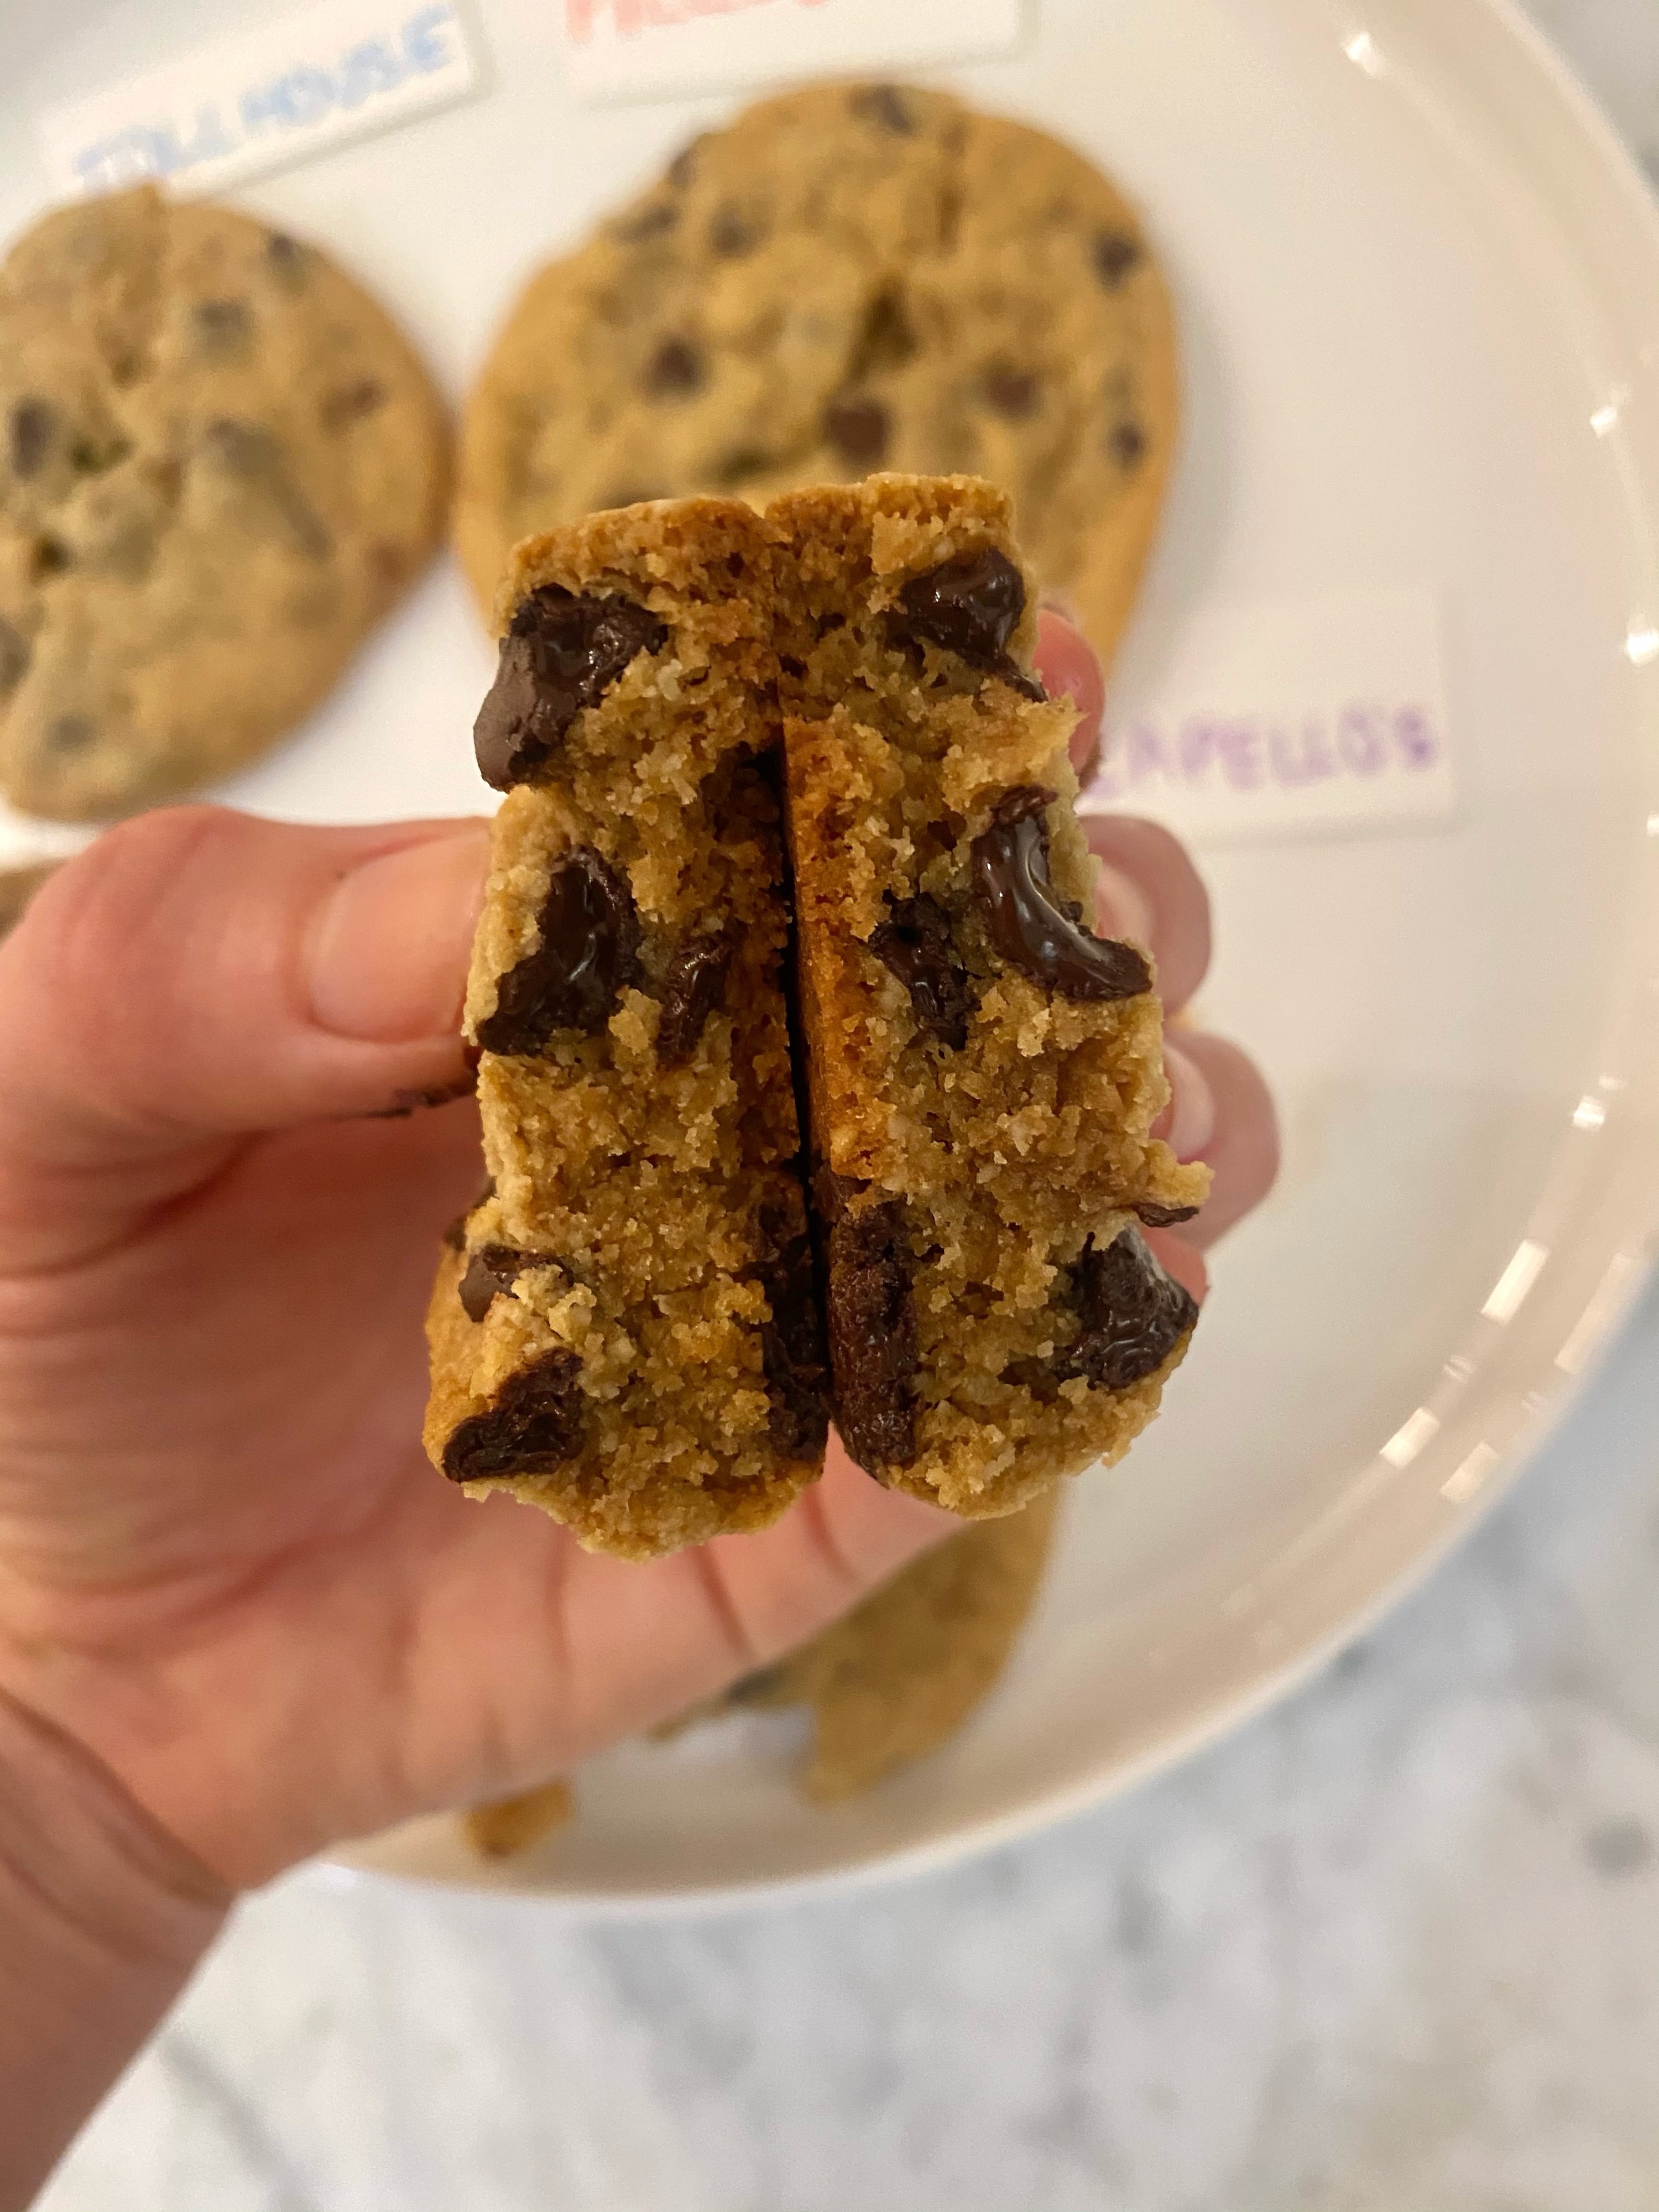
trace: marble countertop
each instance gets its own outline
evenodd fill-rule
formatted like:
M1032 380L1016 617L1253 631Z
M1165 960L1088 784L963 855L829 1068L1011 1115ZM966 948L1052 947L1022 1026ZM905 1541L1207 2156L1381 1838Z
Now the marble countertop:
M952 1874L816 1905L637 1926L574 1923L537 1905L296 1877L247 1904L179 2010L88 2130L42 2199L45 2212L1659 2212L1659 1288L1653 1291L1587 1397L1508 1501L1447 1569L1315 1684L1223 1745L1124 1801ZM1650 167L1659 170L1659 0L1534 0L1533 13L1570 51Z

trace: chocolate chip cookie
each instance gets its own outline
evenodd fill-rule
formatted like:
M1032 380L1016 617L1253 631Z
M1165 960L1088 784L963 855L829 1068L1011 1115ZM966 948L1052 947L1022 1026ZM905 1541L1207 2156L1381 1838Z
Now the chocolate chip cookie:
M14 246L0 270L0 790L23 811L67 821L117 815L222 775L263 751L322 700L360 643L428 561L441 531L447 464L444 414L422 367L384 311L318 248L222 206L168 201L149 185L50 213Z
M1094 869L1073 809L1069 703L1048 702L1030 666L1036 611L1004 495L982 482L881 477L786 496L769 514L780 541L778 639L802 1016L836 1425L854 1459L878 1479L970 1516L1009 1513L1061 1477L1118 1457L1151 1417L1196 1320L1194 1302L1163 1271L1139 1231L1194 1213L1208 1190L1208 1170L1180 1164L1151 1130L1168 1099L1153 965L1143 948L1098 938L1087 925Z
M903 1571L843 1619L777 1665L735 1686L726 1704L765 1709L806 1705L813 1713L813 1747L799 1780L804 1794L818 1803L836 1802L870 1789L891 1773L934 1753L953 1737L997 1685L1038 1594L1051 1547L1060 1494L1051 1492L1006 1518L974 1524Z
M1031 127L981 112L941 93L880 85L823 85L764 101L687 149L657 182L583 246L533 277L499 336L465 413L456 529L459 551L487 608L514 541L594 508L699 491L738 494L759 505L790 488L891 471L978 473L1012 495L1022 538L1044 584L1066 587L1100 651L1109 658L1127 617L1158 516L1176 426L1176 350L1169 299L1139 218L1115 187L1075 152Z
M441 1264L429 1320L434 1382L425 1438L434 1463L474 1493L500 1486L545 1507L592 1547L643 1558L775 1517L820 1468L829 1401L851 1455L874 1475L972 1517L1005 1515L1097 1457L1115 1458L1151 1417L1196 1316L1138 1232L1194 1212L1208 1184L1150 1133L1168 1095L1150 958L1085 927L1093 869L1071 806L1070 704L1048 702L1029 665L1036 621L1003 495L981 481L884 477L787 496L762 516L739 501L666 502L600 515L519 547L508 570L499 670L474 733L481 770L505 794L467 1002L491 1183ZM799 929L799 1018L792 1032L785 988L792 924ZM780 832L780 744L796 878L791 895Z
M498 676L477 722L477 756L485 778L504 793L466 1006L491 1185L445 1255L429 1314L434 1382L425 1437L434 1462L474 1496L502 1487L565 1522L585 1545L640 1559L775 1518L820 1471L829 1412L784 990L789 931L778 786L774 546L764 520L740 501L700 501L601 516L519 548L509 573Z

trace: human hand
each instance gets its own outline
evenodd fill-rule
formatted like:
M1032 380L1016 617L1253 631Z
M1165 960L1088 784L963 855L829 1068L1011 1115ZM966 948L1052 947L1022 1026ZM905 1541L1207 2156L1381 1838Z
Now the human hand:
M695 1700L815 1631L957 1524L865 1479L833 1443L824 1478L778 1526L642 1567L582 1553L562 1528L502 1499L472 1504L430 1470L417 1443L426 1378L421 1321L441 1228L476 1193L477 1111L465 1101L400 1120L374 1119L399 1099L459 1084L459 1006L484 868L485 830L469 823L319 831L185 808L119 827L45 887L0 963L0 1681L98 1755L163 1826L232 1885L254 1884L312 1851L415 1812L520 1790ZM1176 1148L1215 1163L1217 1194L1188 1233L1158 1237L1170 1268L1201 1290L1200 1243L1258 1198L1273 1173L1272 1115L1259 1079L1235 1048L1184 1032L1172 1054ZM1121 821L1091 829L1107 860L1105 925L1151 943L1176 1006L1191 995L1208 957L1208 917L1200 882L1173 839ZM1080 688L1097 726L1099 678L1076 635L1046 616L1040 662L1055 690Z

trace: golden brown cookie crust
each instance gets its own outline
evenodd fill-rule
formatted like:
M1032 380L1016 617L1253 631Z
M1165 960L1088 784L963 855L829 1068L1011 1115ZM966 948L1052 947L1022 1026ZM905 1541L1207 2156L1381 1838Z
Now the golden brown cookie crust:
M261 753L321 702L362 641L428 562L443 528L448 445L444 411L422 366L385 311L323 252L225 206L169 200L148 185L52 212L15 242L0 270L0 790L24 811L76 821L124 813L225 775Z
M1153 538L1178 431L1176 343L1170 301L1139 217L1115 184L1047 133L921 88L829 84L765 100L686 150L659 179L580 248L533 276L501 329L465 412L455 533L460 557L486 610L514 541L594 508L708 490L737 494L760 506L790 489L860 477L870 471L981 474L1014 498L1017 527L1043 585L1066 588L1103 656L1114 655Z

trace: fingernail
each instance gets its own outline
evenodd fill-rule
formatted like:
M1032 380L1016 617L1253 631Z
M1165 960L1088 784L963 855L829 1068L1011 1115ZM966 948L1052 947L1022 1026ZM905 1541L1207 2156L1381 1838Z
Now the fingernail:
M1102 936L1130 941L1149 949L1152 940L1153 915L1152 906L1138 884L1129 876L1104 862L1097 864L1096 890L1096 933Z
M343 878L329 893L313 923L308 948L307 975L313 1018L319 1027L343 1036L380 1042L405 1042L449 1034L459 1028L471 944L482 902L489 848L489 830L483 824L403 848L369 860Z
M1199 1157L1208 1148L1216 1131L1216 1103L1210 1084L1200 1067L1176 1046L1166 1042L1164 1051L1165 1071L1171 1088L1171 1100L1155 1132L1164 1137L1178 1160L1185 1163Z

